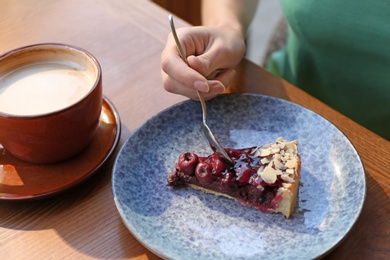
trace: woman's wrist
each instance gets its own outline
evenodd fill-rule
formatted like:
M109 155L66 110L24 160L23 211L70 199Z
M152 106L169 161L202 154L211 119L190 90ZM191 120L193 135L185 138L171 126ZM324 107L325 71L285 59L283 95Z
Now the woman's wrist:
M238 32L245 38L247 30L254 14L257 6L258 0L202 0L202 25L206 26L215 27L228 27Z

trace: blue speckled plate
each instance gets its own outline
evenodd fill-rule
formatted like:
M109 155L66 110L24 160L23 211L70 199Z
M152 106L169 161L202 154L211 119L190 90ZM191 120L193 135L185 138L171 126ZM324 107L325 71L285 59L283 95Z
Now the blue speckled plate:
M236 95L232 94L220 96L208 102L208 124L224 147L244 148L273 142L279 135L289 140L298 139L302 162L301 177L302 184L299 194L298 206L292 218L287 221L281 214L267 214L241 205L233 200L204 193L187 188L175 189L166 186L166 176L172 171L180 153L190 151L203 155L212 153L201 132L201 105L194 101L186 101L161 112L150 119L130 136L121 149L115 162L112 181L115 203L125 224L137 239L152 251L165 258L184 259L310 259L322 256L331 250L344 238L359 216L364 202L366 191L365 174L360 158L349 140L332 124L312 111L287 101L265 96L249 94Z

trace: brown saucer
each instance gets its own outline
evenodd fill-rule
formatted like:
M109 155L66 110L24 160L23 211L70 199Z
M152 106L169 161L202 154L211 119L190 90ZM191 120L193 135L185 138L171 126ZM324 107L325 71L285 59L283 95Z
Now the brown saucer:
M90 145L81 153L73 158L60 163L50 164L34 164L23 161L16 158L0 146L0 200L26 200L46 197L56 194L82 182L95 173L100 166L108 159L115 149L118 143L121 131L120 118L113 104L107 99L103 98L102 110L98 129L96 134Z

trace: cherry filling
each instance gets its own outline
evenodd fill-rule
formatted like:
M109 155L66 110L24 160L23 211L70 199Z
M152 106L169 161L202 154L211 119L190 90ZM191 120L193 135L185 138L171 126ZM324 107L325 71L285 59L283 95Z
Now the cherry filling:
M223 158L220 154L216 152L207 157L198 157L196 154L187 152L180 155L176 166L176 170L168 176L168 186L182 186L188 184L192 184L200 186L216 192L225 194L235 198L243 204L252 206L264 211L274 209L282 198L276 194L278 190L282 185L283 180L278 177L275 183L270 184L265 182L259 175L258 171L260 167L264 167L259 156L254 156L252 152L256 147L242 149L225 149L235 164L231 164Z

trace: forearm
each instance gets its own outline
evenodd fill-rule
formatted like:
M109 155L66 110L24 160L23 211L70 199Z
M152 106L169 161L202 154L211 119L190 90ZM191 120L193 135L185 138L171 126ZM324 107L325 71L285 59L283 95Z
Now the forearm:
M257 0L202 0L202 24L208 26L227 26L235 29L241 33L245 37L246 32L253 17L256 10L257 5L259 1Z

